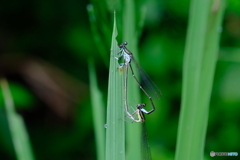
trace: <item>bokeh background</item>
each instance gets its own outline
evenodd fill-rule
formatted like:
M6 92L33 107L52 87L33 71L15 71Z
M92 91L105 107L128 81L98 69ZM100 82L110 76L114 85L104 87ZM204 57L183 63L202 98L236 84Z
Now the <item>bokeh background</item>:
M91 2L86 0L72 0L68 1L44 0L40 1L16 0L7 1L3 0L0 4L0 75L8 79L17 112L23 117L36 159L41 160L56 159L60 160L91 159L97 159L93 126L93 121L89 86L88 61L90 57L94 59L99 87L103 95L103 102L106 106L107 97L109 56L113 19L113 11L111 7L117 5L112 1L102 2L101 5L105 5L105 15L96 12L97 25L104 25L104 32L100 33L102 50L107 52L105 56L101 54L94 40L86 7ZM183 59L190 1L186 0L177 1L157 0L143 0L136 3L136 11L144 4L146 8L145 22L139 44L139 63L162 91L163 95L158 104L156 113L151 115L147 122L148 136L153 159L173 159L175 152L178 122L180 109ZM222 152L239 152L240 132L239 124L240 90L240 0L228 0L222 27L218 29L222 32L210 106L209 120L206 140L205 155L206 159L210 159L209 151ZM0 94L0 159L9 160L16 159L5 111L2 93ZM121 38L121 25L118 25L119 33ZM106 21L101 21L102 15ZM224 157L217 157L223 160Z

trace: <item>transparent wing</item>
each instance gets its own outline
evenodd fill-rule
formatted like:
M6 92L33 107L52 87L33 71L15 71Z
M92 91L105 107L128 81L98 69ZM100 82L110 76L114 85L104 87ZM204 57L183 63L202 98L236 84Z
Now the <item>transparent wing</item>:
M135 60L135 59L132 58L132 61L135 67L133 67L134 73L136 72L135 70L137 69L139 73L140 77L140 81L139 81L144 90L154 99L159 99L162 94L160 90L157 86L151 79L147 74L140 66Z
M142 123L142 136L141 134L142 138L141 136L142 139L141 144L142 142L141 147L142 160L151 160L151 156L150 147L148 142L147 131L145 123L146 122Z

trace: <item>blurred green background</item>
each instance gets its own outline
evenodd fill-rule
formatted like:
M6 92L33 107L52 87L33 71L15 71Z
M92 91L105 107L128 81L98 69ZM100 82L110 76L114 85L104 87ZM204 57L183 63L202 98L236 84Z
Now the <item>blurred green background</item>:
M97 159L95 146L90 93L89 94L88 61L90 57L94 59L99 87L103 95L103 101L106 106L107 99L108 75L108 66L110 55L110 47L113 19L113 8L116 8L117 17L121 9L118 5L122 1L104 1L100 3L96 1L76 0L64 1L46 0L38 1L14 0L10 1L2 0L0 4L0 75L8 79L17 112L23 117L30 139L36 159L42 160ZM145 22L139 44L139 63L162 91L163 96L156 104L157 111L146 119L148 135L153 159L174 159L177 131L180 108L182 77L182 67L190 0L177 1L141 0L136 3L136 10L141 10L140 6L146 6ZM210 159L209 151L222 152L239 151L240 133L239 123L240 89L240 0L230 0L228 2L221 31L222 31L220 49L215 75L210 107L208 128L206 140L205 155L206 159ZM7 121L2 93L1 91L0 96L0 158L6 160L12 160L16 159ZM95 44L86 7L90 3L94 4L96 17L100 35L99 44L102 50ZM119 37L121 37L121 22L118 22ZM98 50L106 51L105 55ZM149 100L143 95L144 101ZM217 157L223 160L224 157Z

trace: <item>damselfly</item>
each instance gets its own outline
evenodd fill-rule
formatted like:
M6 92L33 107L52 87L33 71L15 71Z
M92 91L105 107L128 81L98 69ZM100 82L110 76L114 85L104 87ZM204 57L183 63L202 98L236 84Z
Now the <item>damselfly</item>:
M141 117L141 116L145 117L143 113L149 114L156 110L153 102L152 97L159 98L161 94L160 90L157 87L150 79L148 75L144 72L135 60L132 53L126 48L127 42L125 42L119 45L120 50L118 53L118 57L114 57L118 60L121 60L119 59L123 58L123 63L119 63L120 67L118 68L121 68L125 66L124 87L124 103L126 112L129 118L136 122L144 122L145 118L142 118ZM128 102L127 98L128 98L127 94L128 78L128 69L130 65L130 68L132 75L140 88L148 98L151 104L152 108L152 109L148 111L142 108L146 106L146 104L141 104L137 105L137 109L132 115L129 111ZM140 76L142 80L140 84L140 81L135 76L133 68L131 64L132 60L133 61L136 67L139 72ZM138 120L134 119L133 115L136 114L138 115Z
M149 112L142 108L146 106L146 104L142 103L144 104L139 104L136 106L137 108L131 115L130 113L126 111L127 114L129 118L133 120L134 122L138 122L143 123L145 121L145 117L144 113L148 113ZM134 115L137 115L137 118L134 117Z
M146 106L145 104L138 104L136 109L133 114L127 113L129 118L133 120L131 121L138 122L142 123L142 127L141 140L141 151L142 159L145 160L151 160L151 156L150 147L148 141L147 132L145 123L142 122L145 122L145 118L144 113L148 112L144 109L142 108ZM134 115L137 115L137 117L136 119Z

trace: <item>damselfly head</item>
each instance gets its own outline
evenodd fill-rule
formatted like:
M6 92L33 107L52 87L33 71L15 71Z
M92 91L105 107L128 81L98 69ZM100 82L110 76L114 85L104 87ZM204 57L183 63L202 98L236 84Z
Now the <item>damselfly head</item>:
M123 42L123 43L119 45L119 48L121 48L125 47L128 43L127 42Z
M147 105L144 103L143 104L139 104L137 105L137 109L141 109Z

